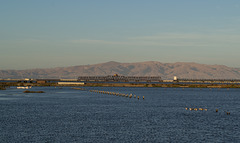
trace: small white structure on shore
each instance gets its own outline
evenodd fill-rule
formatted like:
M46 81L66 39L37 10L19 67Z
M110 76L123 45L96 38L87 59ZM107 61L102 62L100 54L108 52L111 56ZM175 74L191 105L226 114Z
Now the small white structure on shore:
M177 81L178 80L176 75L175 77L174 75L174 81Z
M28 89L32 87L30 86L31 87L25 86L20 86L22 87L18 86L17 89Z
M84 85L86 83L82 82L58 82L59 85Z

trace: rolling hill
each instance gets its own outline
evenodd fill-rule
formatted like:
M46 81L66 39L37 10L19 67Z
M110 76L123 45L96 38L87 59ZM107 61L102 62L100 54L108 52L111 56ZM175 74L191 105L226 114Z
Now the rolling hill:
M173 76L176 76L180 78L203 79L240 79L240 68L235 68L229 67L222 65L209 65L194 63L186 63L182 62L172 63L164 63L153 61L133 63L122 63L112 61L104 63L89 65L83 65L67 67L61 67L45 69L39 69L17 70L0 70L0 78L4 79L9 78L35 78L33 79L40 78L76 78L79 76L103 76L117 74L127 76L160 76L164 79L173 79Z

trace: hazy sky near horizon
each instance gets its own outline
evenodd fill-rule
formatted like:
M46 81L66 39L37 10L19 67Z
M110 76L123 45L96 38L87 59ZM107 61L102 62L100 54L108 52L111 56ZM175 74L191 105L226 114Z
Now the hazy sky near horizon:
M205 64L213 64L226 65L232 67L240 67L240 0L0 0L0 69L22 69L43 68L60 67L101 63L110 61L125 62L159 61L164 63L181 62L193 62Z

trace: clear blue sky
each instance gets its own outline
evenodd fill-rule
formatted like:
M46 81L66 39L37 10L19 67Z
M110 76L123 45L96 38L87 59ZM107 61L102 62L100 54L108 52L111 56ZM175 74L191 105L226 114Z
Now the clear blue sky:
M179 62L193 62L207 64L213 64L226 65L232 67L240 67L240 0L0 0L0 69L22 69L41 68L60 67L100 63L109 61L128 62L157 61L166 63Z

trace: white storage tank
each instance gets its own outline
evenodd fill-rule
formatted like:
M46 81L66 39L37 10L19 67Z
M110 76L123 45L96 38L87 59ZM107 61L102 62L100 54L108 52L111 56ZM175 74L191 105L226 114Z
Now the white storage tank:
M175 77L174 75L174 81L177 81L178 80L176 75Z

